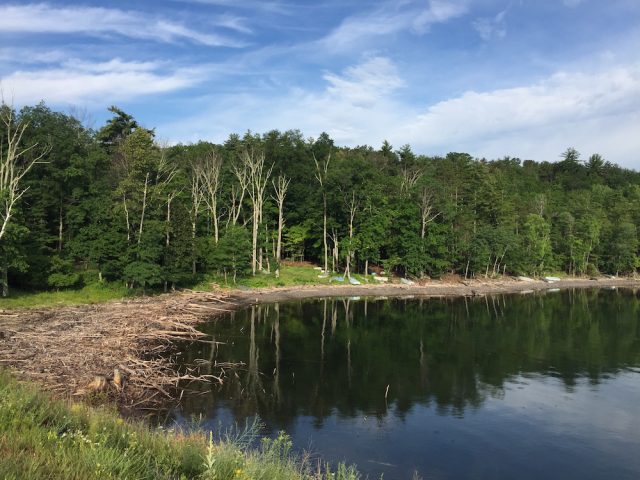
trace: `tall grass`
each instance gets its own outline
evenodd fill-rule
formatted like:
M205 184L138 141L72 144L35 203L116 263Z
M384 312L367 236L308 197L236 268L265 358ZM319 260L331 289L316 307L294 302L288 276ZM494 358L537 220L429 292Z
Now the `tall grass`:
M277 279L274 272L268 273L261 272L253 276L238 278L234 285L233 278L214 275L207 275L204 281L197 284L194 288L196 290L210 290L212 282L224 288L232 288L243 287L252 288L275 287L283 287L303 285L326 285L332 283L330 279L332 277L342 275L339 273L332 274L326 278L319 278L320 271L310 266L292 265L283 265L280 270L280 277ZM368 279L361 275L352 274L353 277L359 280L363 284L368 283ZM349 285L347 280L341 283L332 282L335 284Z
M68 305L102 303L127 297L134 297L143 293L141 289L127 289L122 282L99 282L87 274L85 286L81 288L56 291L32 292L12 291L8 298L0 298L0 309L29 308L35 308ZM325 285L331 283L329 278L319 278L320 272L309 266L287 265L281 267L279 279L275 277L275 273L259 273L254 276L239 278L234 285L232 278L209 274L193 285L192 289L199 291L210 291L213 284L223 288L236 288L241 287L248 288L281 287L304 285ZM163 289L159 288L155 290L147 289L145 294L150 295L161 293ZM364 284L369 281L363 275L352 275ZM349 285L347 280L340 285Z
M151 429L143 423L123 421L114 411L55 401L31 387L20 384L5 373L0 373L0 479L190 479L229 480L249 479L280 480L355 480L361 477L354 468L339 465L335 471L326 466L319 468L304 456L297 457L291 453L292 445L290 438L282 432L276 439L264 439L258 448L252 448L246 436L224 436L216 440L210 433L187 433L177 430Z
M0 298L0 309L49 307L60 305L70 305L100 303L135 295L135 291L127 290L122 283L99 283L95 282L87 285L79 289L72 289L57 291L31 292L13 291L8 298Z

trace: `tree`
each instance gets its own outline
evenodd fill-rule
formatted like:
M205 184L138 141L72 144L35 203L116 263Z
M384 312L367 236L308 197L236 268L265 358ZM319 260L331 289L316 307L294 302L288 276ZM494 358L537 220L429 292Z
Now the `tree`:
M213 227L215 244L219 238L218 213L218 193L220 186L220 175L222 163L221 158L212 148L198 165L198 172L204 192L204 199L209 211L211 223Z
M273 199L276 201L278 208L278 227L277 236L276 253L275 257L277 262L280 262L281 258L282 234L284 223L283 207L286 194L290 181L291 180L283 176L279 176L276 182L272 181L274 189L274 195Z
M3 239L17 203L27 190L22 184L23 178L36 164L41 162L51 148L47 146L39 148L38 142L26 146L21 143L28 124L16 119L12 108L2 103L0 107L0 123L4 134L0 147L0 242Z
M264 153L256 153L252 149L243 151L241 159L242 168L237 168L236 175L239 180L246 175L248 186L247 190L251 200L252 208L252 259L251 263L252 273L254 276L258 268L258 234L260 225L262 222L262 217L265 195L265 190L273 168L273 165L265 170L265 158Z
M535 214L531 214L527 216L524 226L523 237L526 255L526 268L535 274L540 273L544 271L545 263L551 250L550 233L550 225L541 215Z
M609 259L611 271L615 271L616 275L620 273L632 273L639 266L638 255L638 240L636 227L632 222L624 221L616 224L613 230L610 245Z
M322 192L323 206L323 236L324 258L324 271L328 273L328 253L327 230L327 198L326 183L329 165L331 158L331 153L329 152L322 163L321 165L315 156L313 156L316 168L316 178L319 183Z

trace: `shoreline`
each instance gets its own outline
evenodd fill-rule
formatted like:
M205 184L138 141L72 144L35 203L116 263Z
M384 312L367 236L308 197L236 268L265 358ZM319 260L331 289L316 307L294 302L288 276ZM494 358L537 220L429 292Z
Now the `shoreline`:
M457 283L438 281L412 285L398 284L354 285L327 285L266 288L244 290L236 289L232 290L228 296L243 307L259 304L298 300L337 297L366 297L370 296L432 298L442 297L477 296L500 294L530 293L557 289L586 288L640 288L640 279L628 278L607 278L603 277L598 279L568 278L553 282L548 282L541 280L522 281L510 279L492 280L473 280Z
M179 385L187 381L223 382L222 373L208 371L204 374L195 368L189 372L178 373L171 355L178 341L210 341L195 327L214 318L252 305L333 297L431 298L529 293L560 289L583 288L640 288L640 278L610 278L590 279L568 278L550 284L541 280L522 281L511 279L467 281L463 283L432 281L419 285L390 284L376 285L301 285L290 287L220 290L208 292L185 291L93 305L55 306L37 309L0 310L0 368L4 367L20 379L32 381L58 398L95 400L104 403L107 399L117 404L123 413L131 414L165 405L180 397ZM220 370L234 367L234 365L216 365Z

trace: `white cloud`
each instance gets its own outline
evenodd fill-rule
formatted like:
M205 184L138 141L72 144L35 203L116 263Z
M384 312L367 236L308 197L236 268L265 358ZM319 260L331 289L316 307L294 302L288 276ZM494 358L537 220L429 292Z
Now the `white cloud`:
M188 3L193 3L216 6L237 8L240 9L252 9L260 10L272 13L276 13L285 14L290 12L293 5L275 1L257 0L245 0L241 1L235 0L173 0Z
M562 128L567 134L566 143L573 144L572 139L579 135L583 123L598 120L602 124L602 137L607 136L609 119L637 111L640 107L640 65L604 69L596 73L561 72L535 84L513 88L482 92L470 91L458 97L435 104L411 123L404 132L415 142L425 138L434 139L421 144L433 147L458 144L473 145L506 136L527 138L535 129ZM535 139L544 144L545 139Z
M159 125L159 132L171 133L172 140L193 141L202 138L221 141L233 132L299 128L307 135L315 136L326 130L338 144L379 146L385 138L397 146L408 143L418 152L429 154L444 154L450 151L465 151L477 157L497 158L508 155L539 160L554 160L570 145L587 155L599 151L606 159L634 168L640 168L640 136L636 134L640 119L640 64L631 64L591 71L560 72L535 83L509 88L479 92L471 91L420 110L413 102L403 101L398 94L403 86L401 73L389 58L375 57L347 69L342 74L324 74L327 86L319 92L295 89L271 96L248 94L212 97L198 102L200 114L171 125ZM203 110L206 101L213 105Z
M253 131L262 132L276 128L283 130L299 128L304 132L316 136L323 131L328 132L338 143L351 145L384 135L385 128L402 121L401 112L396 110L393 100L395 92L404 85L393 62L385 57L373 57L344 70L341 74L325 73L326 88L318 92L295 88L270 96L262 92L258 95L248 93L211 97L197 101L199 114L175 123L158 126L158 130L178 141L196 141L202 137L222 142L231 132ZM207 103L213 106L203 109L202 105Z
M50 104L81 103L98 104L102 106L121 100L134 98L139 96L173 91L191 86L202 80L202 72L194 69L177 69L167 73L163 72L162 65L154 62L124 62L118 58L107 62L96 63L74 60L69 61L58 67L33 71L17 71L3 78L2 83L3 90L12 96L16 104L32 104L43 100Z
M413 21L413 27L419 32L425 32L432 24L441 23L463 15L468 12L467 1L463 0L431 0L427 9L421 12Z
M25 5L8 5L0 6L0 32L17 33L49 33L60 34L79 33L87 35L116 34L131 38L151 40L161 42L173 42L184 40L209 46L241 47L244 43L212 32L203 33L175 22L160 18L154 18L151 14L109 8L89 7L57 8L44 3Z
M504 38L507 32L505 19L507 11L503 10L493 17L486 17L478 18L472 22L472 25L484 41L488 41L494 38Z
M376 101L404 85L398 74L395 65L386 57L374 57L358 65L346 69L343 75L327 74L323 77L329 84L326 95L336 101L344 102L352 106L365 108L374 105Z
M418 34L424 34L432 24L443 23L453 18L461 16L467 12L466 0L429 0L425 8L424 3L412 1L399 3L395 2L388 3L377 9L366 14L348 17L321 41L325 47L335 51L357 48L364 42L370 39L409 30Z

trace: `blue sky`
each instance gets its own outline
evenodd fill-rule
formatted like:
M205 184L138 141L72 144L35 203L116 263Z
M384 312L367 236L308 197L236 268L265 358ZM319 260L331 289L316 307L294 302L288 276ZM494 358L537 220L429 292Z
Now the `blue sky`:
M197 0L147 1L129 2L0 2L0 76L3 93L17 106L44 101L53 108L80 113L97 128L106 120L108 105L117 104L148 127L155 127L159 139L171 142L189 142L203 139L220 142L233 132L299 129L310 138L327 131L339 145L380 145L385 138L397 148L408 142L416 152L431 155L463 150L477 157L497 158L507 155L554 162L569 145L578 149L585 157L596 152L617 163L640 170L640 0L405 0L393 1Z

